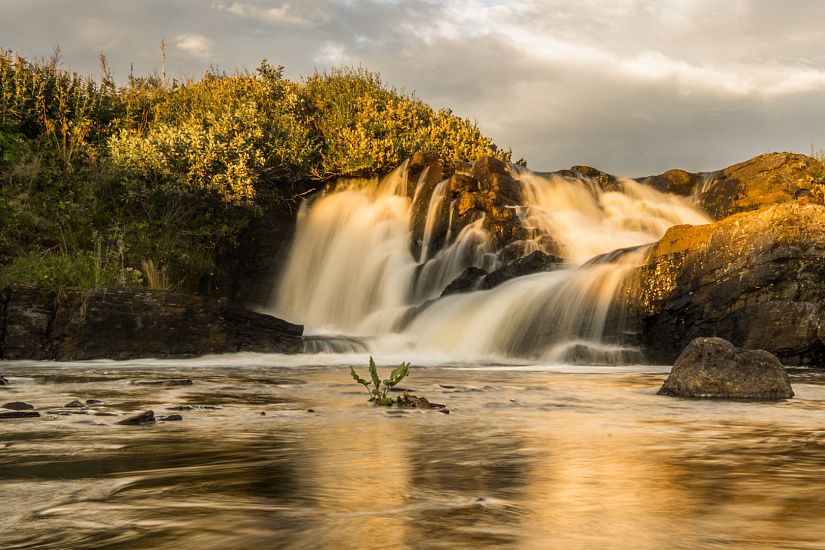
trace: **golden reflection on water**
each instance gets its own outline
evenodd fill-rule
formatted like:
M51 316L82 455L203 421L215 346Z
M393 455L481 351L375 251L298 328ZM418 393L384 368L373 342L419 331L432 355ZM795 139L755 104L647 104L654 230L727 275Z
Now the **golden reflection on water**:
M67 397L111 393L110 410L135 408L135 403L158 410L173 404L198 402L222 407L216 411L184 412L184 421L143 428L114 427L108 418L78 416L3 424L0 435L1 503L0 548L250 548L256 546L286 548L824 548L825 530L820 521L825 504L825 390L816 376L794 385L798 398L778 404L685 401L655 396L664 375L528 373L427 369L412 372L416 391L451 406L451 415L417 411L394 414L369 407L342 369L272 369L249 374L238 368L188 370L197 383L189 388L124 390L127 371L111 371L107 378L72 382L71 375L59 383L19 385L8 395L38 403L63 403ZM23 366L11 373L26 375Z

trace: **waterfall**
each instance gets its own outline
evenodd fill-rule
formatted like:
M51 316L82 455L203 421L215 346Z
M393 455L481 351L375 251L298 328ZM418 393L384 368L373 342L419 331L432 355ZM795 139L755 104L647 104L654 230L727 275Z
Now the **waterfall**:
M456 176L432 183L426 167L415 181L410 180L407 163L381 179L343 180L300 210L292 252L268 312L305 325L308 334L316 335L308 350L338 349L342 342L364 342L373 351L385 351L382 346L407 349L411 353L430 353L465 359L528 358L552 362L626 362L639 357L628 339L617 297L639 266L645 262L649 246L673 225L709 223L709 218L684 198L666 194L626 178L602 187L597 180L571 175L540 175L512 165L503 176L515 180L521 192L521 202L503 207L515 211L525 237L496 250L490 232L491 222L484 211L455 228L457 215L470 216L457 191ZM522 256L538 250L562 259L560 269L520 276L489 289L441 297L444 288L470 266L490 272L512 260L513 250ZM420 248L412 247L414 204L429 193L429 201L418 211ZM336 346L323 346L321 335L336 335Z

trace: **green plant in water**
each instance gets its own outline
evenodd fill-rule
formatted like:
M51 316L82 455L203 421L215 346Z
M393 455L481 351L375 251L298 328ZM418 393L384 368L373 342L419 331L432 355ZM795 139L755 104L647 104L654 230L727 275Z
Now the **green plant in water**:
M362 379L351 366L351 375L354 380L365 387L370 395L370 402L376 405L385 406L391 406L396 403L401 404L404 400L400 395L395 400L387 396L388 391L395 386L409 374L410 363L403 363L392 371L389 378L382 381L378 375L374 360L371 356L369 370L371 380Z

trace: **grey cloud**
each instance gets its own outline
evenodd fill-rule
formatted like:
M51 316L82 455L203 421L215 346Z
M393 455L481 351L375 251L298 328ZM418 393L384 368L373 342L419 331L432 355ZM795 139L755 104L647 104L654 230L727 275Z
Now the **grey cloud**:
M825 90L825 35L819 22L825 19L825 4L814 0L799 0L792 7L768 0L617 0L608 3L595 0L412 0L400 2L376 0L204 0L91 1L6 0L0 28L0 43L29 56L47 56L54 45L61 44L66 65L82 72L97 72L97 52L104 51L121 80L133 61L137 72L150 72L160 67L159 41L165 37L170 45L168 68L177 76L195 76L212 63L228 71L255 67L263 57L286 66L288 75L296 78L333 63L354 63L381 72L385 81L412 91L437 107L447 107L474 120L500 144L507 146L537 169L554 169L585 162L616 173L642 175L677 166L690 169L715 169L772 149L808 152L811 144L825 147L825 115L820 108Z

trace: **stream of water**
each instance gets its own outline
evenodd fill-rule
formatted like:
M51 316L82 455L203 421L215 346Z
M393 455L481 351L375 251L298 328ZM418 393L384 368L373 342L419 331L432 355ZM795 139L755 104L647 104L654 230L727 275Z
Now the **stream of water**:
M76 399L97 399L105 402L77 414L0 422L0 549L153 548L157 549L316 548L650 548L823 548L825 539L821 520L825 499L825 374L800 370L790 375L797 397L781 403L708 402L655 396L668 368L442 364L419 360L405 386L449 407L450 415L432 411L383 411L367 406L366 393L350 380L347 364L365 365L366 355L269 356L239 355L181 361L93 362L71 364L3 363L3 373L13 384L0 388L2 402L23 400L44 411ZM129 412L153 409L159 416L180 405L191 405L181 421L125 427L114 423ZM193 385L176 387L136 386L130 382L189 377Z

